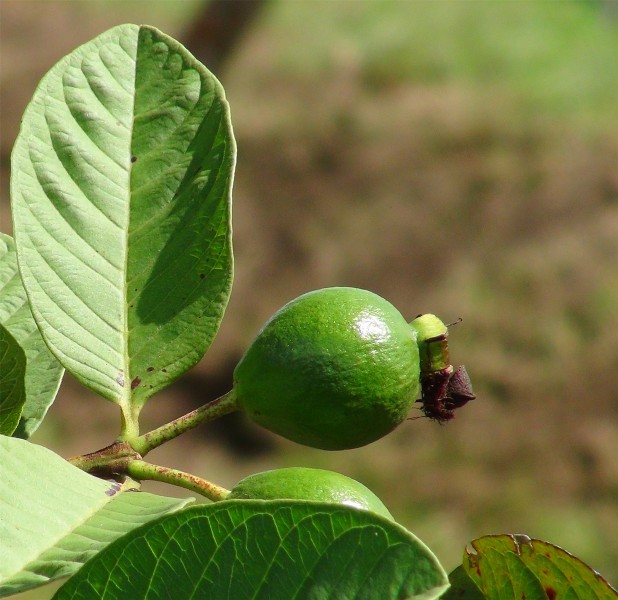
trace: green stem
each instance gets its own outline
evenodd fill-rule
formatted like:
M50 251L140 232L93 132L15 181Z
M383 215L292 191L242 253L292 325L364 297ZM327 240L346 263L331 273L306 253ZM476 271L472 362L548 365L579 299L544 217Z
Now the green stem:
M140 481L145 480L151 480L158 481L181 487L197 493L215 502L223 500L229 495L230 491L226 489L194 475L181 471L153 464L139 460L134 460L129 463L127 467L127 473L133 478Z
M144 456L153 449L191 429L222 416L238 410L239 406L233 389L218 398L166 424L143 435L130 440L131 445L135 451Z

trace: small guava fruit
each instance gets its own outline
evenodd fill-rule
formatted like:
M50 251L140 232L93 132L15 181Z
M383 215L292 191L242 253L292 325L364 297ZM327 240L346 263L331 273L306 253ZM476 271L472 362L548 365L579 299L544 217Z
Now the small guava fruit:
M231 491L227 499L261 499L265 500L282 499L288 499L327 502L337 504L341 504L363 510L368 510L393 520L392 515L378 497L366 487L354 479L332 471L318 469L298 467L291 467L261 472L247 477L239 482Z
M290 302L271 317L258 334L234 371L234 393L239 405L254 422L288 439L312 447L331 450L349 449L365 445L382 437L403 421L418 397L420 388L419 353L415 331L392 304L374 293L356 288L332 287L307 293Z

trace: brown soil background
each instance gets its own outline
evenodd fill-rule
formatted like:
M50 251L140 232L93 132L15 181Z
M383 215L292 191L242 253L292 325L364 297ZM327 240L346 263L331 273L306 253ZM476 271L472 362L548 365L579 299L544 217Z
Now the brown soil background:
M156 452L156 461L195 473L229 487L249 472L293 464L335 469L363 481L381 497L396 517L434 550L449 571L457 565L467 541L488 533L520 532L558 544L592 565L615 583L618 579L618 399L615 380L618 363L618 118L591 131L550 112L522 117L517 100L503 89L481 89L448 80L398 79L368 69L362 53L343 33L322 69L301 69L288 58L297 54L296 35L305 41L321 32L280 31L279 2L271 3L243 38L221 74L232 108L239 153L234 199L236 282L221 331L206 358L186 377L153 400L145 412L144 429L174 417L230 388L232 367L264 320L285 302L307 290L334 285L365 287L386 297L411 319L420 312L435 312L447 321L464 318L450 335L453 360L468 366L478 398L445 427L423 419L407 421L392 435L366 448L337 453L308 450L272 436L236 417L191 433ZM41 75L74 47L121 21L148 22L181 39L196 4L156 3L1 0L1 230L11 232L8 197L8 158L22 112ZM109 444L118 429L115 410L67 377L51 414L34 439L67 456ZM148 486L162 493L177 494L172 488Z

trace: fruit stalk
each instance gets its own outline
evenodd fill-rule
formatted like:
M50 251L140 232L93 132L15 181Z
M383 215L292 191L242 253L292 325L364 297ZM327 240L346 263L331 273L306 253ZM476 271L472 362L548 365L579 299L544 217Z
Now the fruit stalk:
M239 408L233 389L232 390L218 398L164 425L130 441L131 445L135 451L144 456L153 449L193 428L235 411Z
M148 480L159 481L187 489L203 496L214 502L226 499L230 491L209 481L188 473L175 469L153 464L144 461L136 460L130 462L126 469L129 476L139 481Z

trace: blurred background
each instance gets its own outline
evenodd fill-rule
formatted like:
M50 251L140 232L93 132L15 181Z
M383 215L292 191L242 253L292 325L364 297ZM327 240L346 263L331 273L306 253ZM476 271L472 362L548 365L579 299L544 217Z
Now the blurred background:
M239 152L234 198L236 276L232 297L220 333L203 362L150 403L144 412L144 431L175 417L230 389L234 365L263 322L285 302L308 290L337 284L369 288L393 302L407 318L433 311L447 322L464 319L450 334L451 359L467 366L478 397L444 427L425 419L409 420L382 441L360 449L335 453L307 449L270 435L235 415L192 432L152 453L152 461L192 472L227 487L256 470L295 465L335 469L363 482L379 495L397 519L432 548L449 571L459 563L467 541L489 533L517 532L548 540L582 558L616 585L618 578L618 167L618 2L587 0L543 2L348 0L144 1L0 0L0 123L2 230L11 233L8 196L9 156L21 115L39 79L59 58L109 27L124 22L148 23L183 41L223 82L230 102ZM33 439L68 457L107 445L119 430L116 409L66 377L55 406ZM146 489L179 497L183 490L147 484ZM26 597L49 598L47 590Z

